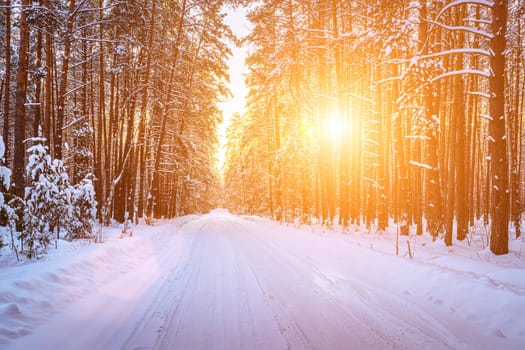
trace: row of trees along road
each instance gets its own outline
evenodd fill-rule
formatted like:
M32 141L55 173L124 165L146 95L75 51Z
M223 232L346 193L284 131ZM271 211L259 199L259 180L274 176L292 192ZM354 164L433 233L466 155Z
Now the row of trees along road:
M374 229L384 230L390 218L401 225L401 232L407 233L409 224L416 224L418 235L425 230L435 237L443 236L446 244L451 246L454 233L459 241L468 238L469 229L480 223L490 228L490 249L496 254L508 253L509 223L519 237L524 181L522 166L525 66L523 61L525 4L524 0L456 0L352 1L330 0L308 1L286 0L264 0L248 14L254 29L247 39L250 43L247 113L236 116L230 129L225 172L226 201L232 210L270 215L283 220L318 218L328 224L365 224Z
M115 219L122 222L126 216L169 217L188 212L205 211L214 205L217 195L218 181L215 169L216 127L222 116L215 103L228 96L226 59L230 52L227 43L232 34L223 22L222 7L229 1L179 0L1 0L0 35L2 42L0 52L0 103L2 134L6 144L6 165L13 169L12 191L22 199L29 180L25 173L30 143L23 141L37 136L40 128L52 158L62 159L74 183L78 183L87 173L93 173L99 213L104 220Z

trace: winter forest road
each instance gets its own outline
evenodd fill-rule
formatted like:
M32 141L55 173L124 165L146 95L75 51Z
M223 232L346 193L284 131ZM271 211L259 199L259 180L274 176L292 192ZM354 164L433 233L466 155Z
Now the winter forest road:
M459 322L450 311L439 307L431 307L417 295L418 287L403 276L392 276L390 272L405 269L412 277L427 274L405 259L387 256L322 235L299 231L266 221L237 217L222 211L195 218L179 227L170 224L171 232L161 233L151 241L153 245L119 257L121 271L115 270L111 279L102 281L86 296L69 302L67 308L53 315L32 333L9 345L14 349L307 349L424 349L469 348L473 340L488 347L498 344L485 343L474 325L458 327ZM115 264L111 263L104 269L115 269Z

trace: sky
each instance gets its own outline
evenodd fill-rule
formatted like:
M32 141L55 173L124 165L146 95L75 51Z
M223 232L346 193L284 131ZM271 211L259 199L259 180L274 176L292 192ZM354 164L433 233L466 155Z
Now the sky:
M232 115L237 112L241 114L244 112L245 100L247 93L247 89L244 80L245 76L248 72L245 62L247 51L247 47L237 47L234 43L230 43L232 54L228 62L230 79L230 88L234 97L227 101L219 103L219 106L223 112L224 121L219 128L219 134L220 146L218 158L219 160L219 170L224 163L226 136L226 130L230 122ZM234 34L239 37L244 37L250 33L250 24L246 17L247 12L247 8L238 8L236 9L228 8L224 11L228 14L224 22L231 27Z

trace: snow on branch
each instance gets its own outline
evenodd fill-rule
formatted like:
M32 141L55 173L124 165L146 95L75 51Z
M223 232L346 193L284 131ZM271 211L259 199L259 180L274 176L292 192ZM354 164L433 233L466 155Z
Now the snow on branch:
M84 120L87 117L85 116L81 116L78 118L74 119L66 125L62 127L62 130L66 130L72 126L76 124L80 121Z
M379 85L384 84L390 82L401 81L402 78L399 76L394 76L396 77L391 77L379 80L377 83Z
M406 135L405 138L408 139L413 139L426 140L430 140L430 137L423 135Z
M395 59L390 60L383 63L391 64L395 64L410 63L414 64L421 60L435 58L448 55L461 54L477 54L489 57L493 54L491 51L483 49L473 48L458 48L456 49L446 50L419 56L415 56L411 58Z
M422 168L429 170L433 170L433 167L430 165L423 163L411 160L409 162L410 166L411 165Z
M85 24L75 27L72 32L75 33L79 32L83 30L91 27L96 26L103 24L110 24L111 22L107 20L102 20L100 21L95 21L89 22Z
M493 23L489 20L475 18L469 17L468 17L464 19L464 21L469 22L471 22L476 23L489 25Z
M436 17L434 21L436 21L447 11L452 8L457 6L471 4L483 6L490 8L492 8L494 4L494 2L485 0L456 0L458 1L453 1L442 8L441 10Z
M489 94L481 92L477 91L479 92L472 91L468 91L467 94L472 96L476 96L483 97L489 99L491 98Z
M337 97L332 96L325 94L318 93L314 93L312 94L316 97L319 97L324 98L331 101L336 102L338 101Z
M369 143L375 145L379 145L379 143L375 140L368 138L364 138L364 142Z
M67 96L83 88L92 84L94 82L91 80L87 82L79 85L73 88L65 93L65 96Z
M344 93L345 97L352 97L357 99L368 103L372 105L375 105L375 101L371 99L364 96L353 93L349 91L347 91Z
M70 12L68 17L71 19L76 17L77 13L82 9L85 3L87 3L88 0L82 0L79 5L78 3L76 7L71 13Z
M78 10L79 13L88 12L97 12L110 10L118 5L118 3L113 3L103 7L93 7L83 8Z
M419 59L425 59L438 57L447 55L456 54L478 54L486 56L491 56L491 52L487 50L474 48L458 48L456 49L446 50L430 54L419 56Z
M466 26L451 26L435 21L431 20L427 20L428 22L432 24L451 31L461 31L468 32L474 34L479 35L488 39L492 39L494 36L493 34L485 31L470 27Z
M465 74L469 74L481 76L481 77L490 78L490 74L486 72L479 70L469 69L465 69L463 70L459 70L448 72L445 73L431 79L431 83L441 79L452 76Z
M375 188L379 188L379 185L377 181L369 177L365 177L364 176L363 181L368 182Z

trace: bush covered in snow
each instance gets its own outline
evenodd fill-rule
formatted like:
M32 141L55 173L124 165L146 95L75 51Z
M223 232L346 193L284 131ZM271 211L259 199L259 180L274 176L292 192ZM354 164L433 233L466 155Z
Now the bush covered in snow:
M24 227L19 237L23 251L31 258L46 250L47 246L53 241L57 242L63 232L63 237L70 239L91 237L96 215L96 205L94 189L90 178L85 178L78 184L74 186L70 183L68 175L61 160L52 159L48 152L47 147L43 145L42 139L32 139L36 144L27 150L30 154L26 170L28 185L25 190L23 223Z
M69 217L70 218L69 223L68 238L72 239L83 238L92 238L93 234L93 227L96 222L97 204L95 197L95 192L90 173L85 178L81 180L79 184L75 185L73 189Z
M5 198L4 193L6 193L10 186L11 170L4 166L4 159L5 147L2 136L0 136L0 216L1 216L0 220L4 225L7 224L8 212L8 207L5 202ZM2 235L0 235L0 250L5 244L5 243Z
M61 174L62 163L58 161L54 162L47 153L47 147L40 143L38 143L27 150L30 154L26 170L29 186L26 187L25 192L24 229L20 236L22 248L30 258L37 255L40 251L45 249L52 239L53 232L68 201L68 194L64 193L64 188L68 181L67 174Z

